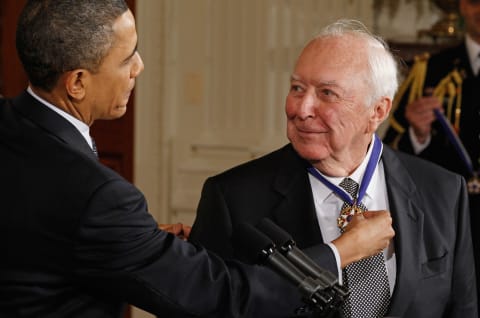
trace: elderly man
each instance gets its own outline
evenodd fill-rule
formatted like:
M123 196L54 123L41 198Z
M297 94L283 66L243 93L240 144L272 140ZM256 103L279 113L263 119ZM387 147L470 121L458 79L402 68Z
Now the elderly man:
M341 317L381 317L388 316L434 318L443 317L477 317L475 278L466 186L462 177L437 166L409 155L396 152L383 144L375 134L376 129L388 116L398 84L395 60L382 41L371 35L359 21L341 20L328 26L304 48L297 61L290 80L290 90L286 99L287 135L291 143L260 158L233 168L209 179L205 182L190 238L203 244L225 258L241 257L230 239L236 226L244 222L255 224L267 216L291 234L299 247L311 251L319 265L335 273L351 292L341 311Z

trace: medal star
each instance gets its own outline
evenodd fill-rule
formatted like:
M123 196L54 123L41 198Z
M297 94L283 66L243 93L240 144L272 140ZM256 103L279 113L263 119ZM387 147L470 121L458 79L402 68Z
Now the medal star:
M361 214L363 213L363 209L356 205L352 205L354 206L348 206L343 209L342 210L339 217L337 219L337 226L341 229L345 228L351 220L352 219L354 215Z

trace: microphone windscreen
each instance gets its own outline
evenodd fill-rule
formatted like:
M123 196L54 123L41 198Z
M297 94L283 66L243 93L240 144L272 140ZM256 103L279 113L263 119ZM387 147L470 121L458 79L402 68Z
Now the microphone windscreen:
M294 243L293 239L288 232L287 232L268 218L264 218L258 223L257 227L260 231L264 233L278 246L283 246L286 244L290 244Z
M258 264L262 264L265 260L268 255L264 252L275 247L271 239L269 239L266 235L262 233L250 224L246 223L240 223L233 231L232 239L232 243L236 251L248 262Z

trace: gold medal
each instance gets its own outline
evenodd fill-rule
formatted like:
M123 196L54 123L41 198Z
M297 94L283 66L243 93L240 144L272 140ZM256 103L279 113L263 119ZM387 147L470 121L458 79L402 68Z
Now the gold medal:
M362 214L364 210L360 207L358 205L354 204L353 206L347 206L341 210L340 215L337 219L337 226L341 229L345 228L351 220L354 215L358 214Z

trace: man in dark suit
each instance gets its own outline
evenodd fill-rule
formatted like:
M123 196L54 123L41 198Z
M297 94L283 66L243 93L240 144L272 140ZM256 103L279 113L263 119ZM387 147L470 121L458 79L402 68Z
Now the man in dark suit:
M291 143L276 151L207 179L204 185L190 239L201 243L225 258L241 257L230 239L237 225L244 222L256 224L266 216L289 232L300 248L309 250L316 258L320 266L338 275L340 281L352 292L342 308L342 317L380 317L387 316L432 318L443 317L477 317L477 303L466 186L462 177L437 166L409 155L398 153L382 143L374 133L380 123L387 118L397 86L397 69L395 60L380 40L373 36L359 22L341 20L327 27L305 47L298 59L291 78L290 90L286 99L287 135Z
M406 101L408 93L404 96L390 119L391 124L384 138L384 142L391 145L399 150L415 155L438 164L452 171L463 175L468 182L472 232L476 264L477 280L480 272L480 233L478 229L480 222L480 185L478 177L480 166L480 68L480 1L472 0L460 0L459 7L465 23L466 38L458 45L440 52L430 57L428 61L424 87L427 95L408 103ZM460 95L450 110L447 102L430 95L432 89L438 85L442 79L455 69L463 76L463 81L459 91ZM456 129L458 136L467 152L465 157L455 146L434 114L433 109L441 109L451 123ZM465 158L470 161L471 165L465 162Z
M124 304L130 303L162 317L288 317L299 307L304 305L297 290L277 275L263 268L243 265L237 262L225 262L218 257L171 234L160 230L148 211L145 199L138 189L98 161L88 130L95 120L120 118L125 112L130 93L144 65L136 49L137 39L134 17L123 0L32 0L27 3L19 20L17 32L17 49L30 81L29 89L13 99L0 99L0 189L2 206L0 221L0 317L75 317L90 318L123 317Z

